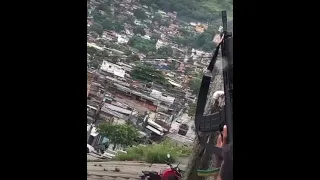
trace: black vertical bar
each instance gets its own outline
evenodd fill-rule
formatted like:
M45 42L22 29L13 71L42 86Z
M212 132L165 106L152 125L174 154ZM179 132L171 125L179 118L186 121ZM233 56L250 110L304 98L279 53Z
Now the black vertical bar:
M200 89L198 96L197 105L195 115L195 127L198 129L196 130L200 130L200 122L203 118L204 111L207 99L207 97L210 85L211 79L211 75L207 74L203 76L201 84Z
M223 31L226 32L227 30L227 12L226 11L222 11L222 17Z
M228 54L233 53L229 51L228 52L229 42L229 35L227 31L227 13L226 11L222 11L222 20L224 35L224 39L222 45L222 58L224 59L223 64L223 76L224 82L225 102L225 112L226 122L225 122L228 128L228 138L229 142L233 140L233 124L232 105L233 107L231 100L230 93L232 93L232 89L230 87L230 77L228 76L232 75L229 72L230 67L230 63L231 63L228 58Z

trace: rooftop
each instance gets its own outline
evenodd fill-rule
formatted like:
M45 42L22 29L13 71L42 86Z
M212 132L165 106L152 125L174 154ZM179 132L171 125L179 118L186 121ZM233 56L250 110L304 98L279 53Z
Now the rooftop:
M124 120L128 120L130 118L127 116L112 110L105 107L102 107L101 110L102 111L106 113L122 119Z
M133 94L139 96L143 98L151 101L156 103L160 103L160 101L154 98L147 95L146 95L134 90L132 90L126 87L119 84L114 83L114 84L118 90L119 90L132 93Z
M106 104L105 102L104 107L109 109L120 113L129 115L132 114L136 114L136 113L130 110L123 108L107 103Z

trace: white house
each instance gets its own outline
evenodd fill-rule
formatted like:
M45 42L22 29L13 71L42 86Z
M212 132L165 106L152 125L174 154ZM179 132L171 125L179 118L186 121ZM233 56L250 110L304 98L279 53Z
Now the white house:
M160 40L158 40L156 44L156 49L160 48L160 47L168 45L167 44L167 43Z
M103 62L100 69L103 71L113 74L116 76L124 78L125 76L125 71L121 66L111 63L107 61L103 61Z
M117 42L123 44L127 44L129 40L129 38L126 38L128 37L122 35L118 35Z
M188 23L192 26L196 26L198 24L193 22L192 22Z
M145 35L141 37L148 40L150 40L150 36L149 35Z

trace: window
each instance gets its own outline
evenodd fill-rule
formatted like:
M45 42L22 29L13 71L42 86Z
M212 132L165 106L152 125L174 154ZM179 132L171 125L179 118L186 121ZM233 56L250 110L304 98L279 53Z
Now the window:
M104 144L109 143L109 139L105 137L103 137L103 139L101 143L102 144Z

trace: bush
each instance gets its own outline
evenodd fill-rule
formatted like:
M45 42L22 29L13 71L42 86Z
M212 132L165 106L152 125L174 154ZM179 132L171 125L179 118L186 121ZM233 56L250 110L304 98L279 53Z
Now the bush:
M166 161L170 161L172 163L176 161L177 157L185 157L190 155L192 150L191 151L191 147L186 146L177 144L170 140L167 139L165 140L159 144L155 144L144 146L140 145L136 147L131 147L126 149L127 153L119 153L116 157L117 160L124 161L145 161L149 163L166 163ZM171 156L169 160L167 158L167 153Z
M137 155L139 154L129 153L131 154L121 153L119 152L116 157L117 160L122 161L136 161L140 160L140 156Z
M140 156L143 156L144 154L144 149L143 148L145 147L139 146L136 147L128 148L127 151L128 154L136 154Z
M168 161L172 163L175 162L176 158L175 154L169 153L171 156L169 160L167 157L167 155L168 153L162 149L157 149L153 148L155 149L150 149L147 154L146 157L145 161L149 163L166 163Z

